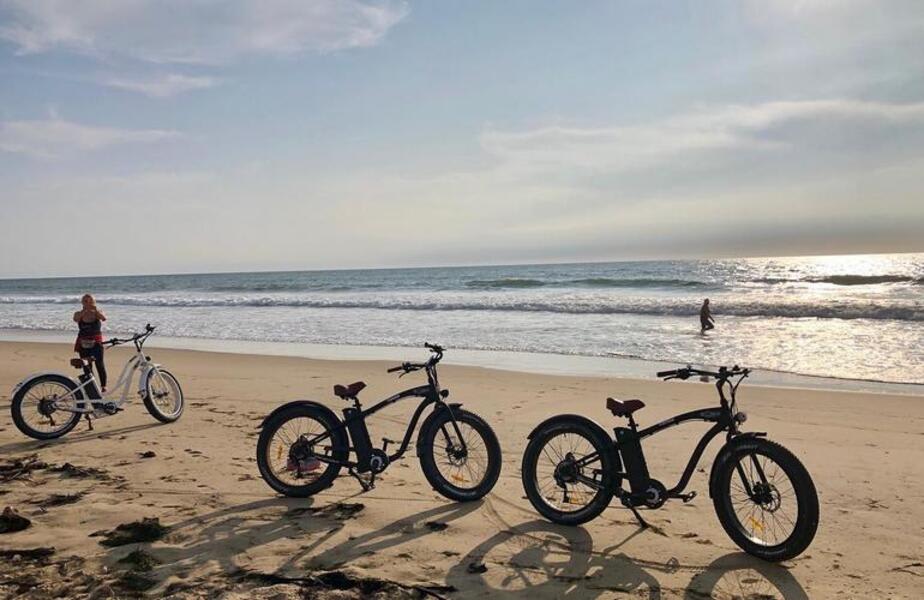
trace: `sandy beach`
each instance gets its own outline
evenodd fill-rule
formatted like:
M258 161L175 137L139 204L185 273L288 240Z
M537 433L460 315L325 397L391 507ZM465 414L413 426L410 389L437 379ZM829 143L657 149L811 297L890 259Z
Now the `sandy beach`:
M498 434L504 455L502 475L492 494L477 503L453 504L429 489L413 451L383 474L376 489L366 494L344 473L328 491L308 500L279 498L259 478L254 458L257 429L263 416L281 403L298 398L318 399L338 411L342 403L331 394L333 384L364 380L369 386L359 397L367 403L417 383L414 374L399 381L384 371L392 363L318 360L155 349L151 353L177 375L186 394L187 410L178 423L161 426L137 402L88 431L85 423L59 441L43 443L25 438L13 425L9 415L10 389L32 371L66 370L71 348L66 344L0 343L0 463L0 507L12 507L31 522L29 529L0 535L0 598L129 597L145 587L151 597L200 598L378 597L511 598L919 598L924 570L924 407L921 397L743 386L738 400L750 416L746 429L762 431L800 456L815 480L821 501L821 519L815 543L798 559L774 566L742 554L721 529L706 491L707 472L696 473L690 488L700 493L690 504L674 502L644 515L656 528L640 532L629 512L615 505L585 527L565 528L541 520L524 497L518 471L527 433L544 418L564 411L585 414L609 429L616 421L604 408L605 397L642 398L647 404L637 418L646 425L680 412L717 403L713 387L701 384L525 374L472 367L440 366L441 380L453 399L488 420ZM646 447L651 473L672 485L703 428L689 424L654 438ZM114 546L100 544L118 525L155 517L166 529L157 541ZM407 400L369 421L373 439L399 438L415 404ZM121 348L107 354L111 371L118 371L128 352ZM720 444L715 441L699 467L706 470Z

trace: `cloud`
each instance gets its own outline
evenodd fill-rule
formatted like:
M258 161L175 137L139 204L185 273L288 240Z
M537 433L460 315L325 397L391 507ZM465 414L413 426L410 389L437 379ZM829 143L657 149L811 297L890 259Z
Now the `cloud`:
M171 97L186 92L210 88L219 84L221 80L213 77L203 76L190 76L174 73L162 73L144 79L135 77L121 77L115 76L104 79L103 83L107 86L143 94L151 97L160 98Z
M553 126L521 131L485 130L480 137L481 147L508 168L530 171L572 170L617 173L665 165L703 165L702 158L716 159L722 156L734 158L744 152L759 153L767 157L783 152L798 153L810 148L838 153L868 154L871 144L894 142L909 135L924 137L924 103L899 104L836 99L832 100L773 102L751 105L736 105L688 113L641 125L590 127L585 128ZM849 140L852 145L840 145Z
M14 45L18 54L36 54L59 48L83 54L104 57L127 57L154 63L216 64L229 62L247 55L287 56L307 52L326 52L350 48L372 46L380 42L389 30L407 15L407 3L391 0L373 1L343 0L233 0L225 2L182 0L134 0L127 2L111 2L107 0L0 0L0 38Z
M642 124L577 127L559 125L518 130L486 129L480 136L481 147L493 161L486 168L446 172L427 177L401 178L380 173L356 174L324 195L338 199L338 218L360 238L386 246L401 238L434 243L443 254L433 260L452 263L471 253L474 239L488 260L600 259L621 255L668 255L700 248L717 253L730 235L740 235L740 251L747 253L748 237L816 228L830 232L845 231L863 218L883 241L888 218L921 227L924 207L917 199L924 144L924 103L891 103L833 99L710 107L680 113Z
M68 121L55 117L43 120L0 121L0 151L26 155L38 158L51 159L76 152L93 151L112 146L126 144L141 144L158 142L179 137L179 132L168 130L144 129L124 129L86 125Z

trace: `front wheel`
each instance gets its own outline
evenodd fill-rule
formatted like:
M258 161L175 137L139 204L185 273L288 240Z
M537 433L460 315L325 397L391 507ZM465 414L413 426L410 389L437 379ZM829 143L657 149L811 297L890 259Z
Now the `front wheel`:
M152 368L146 375L143 401L149 413L157 420L164 423L170 423L179 419L184 409L184 397L180 386L176 378L169 371L159 368Z
M501 468L501 449L497 438L489 424L476 414L456 408L444 408L437 413L428 424L418 443L418 452L424 475L435 491L452 500L463 502L478 500L491 491L499 476ZM453 416L458 429L453 423Z
M788 560L801 554L813 540L819 522L819 507L816 489L810 475L800 461L784 447L771 441L759 438L739 438L726 445L716 458L712 488L714 508L723 527L732 540L748 553L768 561Z
M12 418L17 428L26 435L39 440L46 440L58 438L71 431L79 422L81 414L73 411L83 408L83 395L72 380L62 375L51 374L34 378L16 391L11 403Z

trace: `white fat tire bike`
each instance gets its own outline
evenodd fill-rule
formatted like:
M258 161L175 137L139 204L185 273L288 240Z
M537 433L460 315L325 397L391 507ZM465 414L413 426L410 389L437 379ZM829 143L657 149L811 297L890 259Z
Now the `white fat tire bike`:
M131 402L129 391L136 371L140 371L138 392L148 412L157 420L164 423L174 422L182 415L185 405L182 389L175 376L158 364L153 363L143 350L144 342L156 329L149 324L143 333L135 334L129 339L114 338L102 343L110 347L131 342L137 351L127 362L111 391L100 395L98 384L89 362L84 359L73 359L70 364L84 371L77 381L63 374L50 372L31 375L14 387L11 408L14 425L24 434L37 440L47 440L61 437L75 428L82 417L89 419L111 416L121 411L123 406ZM34 419L37 414L40 422L47 421L50 429L37 429ZM113 399L116 394L121 394L118 400ZM61 420L54 419L57 414Z

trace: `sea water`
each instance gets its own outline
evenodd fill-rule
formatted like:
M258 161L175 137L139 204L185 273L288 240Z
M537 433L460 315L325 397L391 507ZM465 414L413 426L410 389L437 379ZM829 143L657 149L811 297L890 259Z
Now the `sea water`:
M814 376L902 383L924 384L924 254L622 262L542 265L129 276L0 280L0 329L24 331L73 331L71 316L84 292L93 293L108 316L107 332L112 335L139 329L148 321L159 326L158 334L179 338L364 346L419 346L427 340L450 348L579 356L635 358L681 364L738 364L765 370ZM701 335L698 315L703 299L709 297L717 329Z

